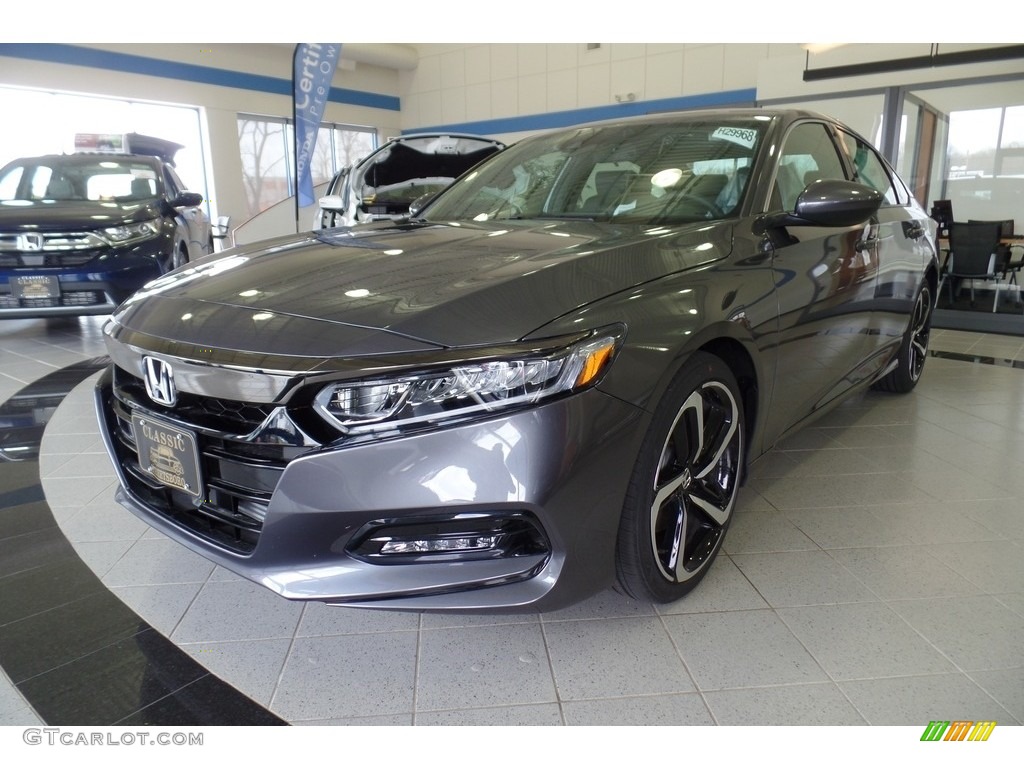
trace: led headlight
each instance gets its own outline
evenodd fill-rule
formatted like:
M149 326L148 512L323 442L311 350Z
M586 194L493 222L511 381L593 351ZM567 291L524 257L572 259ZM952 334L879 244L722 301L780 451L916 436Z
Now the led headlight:
M495 360L455 365L438 371L390 378L339 383L326 386L315 398L315 407L326 419L347 432L362 432L387 429L419 422L441 420L479 412L491 412L512 406L532 404L561 393L578 391L594 384L611 362L621 337L619 330L595 335L542 356Z
M158 235L160 230L159 221L155 219L138 223L124 224L103 229L102 233L111 245L120 246L134 243L149 239Z

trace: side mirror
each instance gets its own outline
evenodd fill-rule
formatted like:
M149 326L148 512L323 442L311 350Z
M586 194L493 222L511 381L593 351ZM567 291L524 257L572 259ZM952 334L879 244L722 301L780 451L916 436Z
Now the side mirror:
M231 216L222 215L217 217L216 221L211 226L212 234L213 239L226 239L229 233L230 229Z
M857 225L871 218L878 210L884 197L879 191L859 183L842 180L818 180L808 185L799 195L793 212L768 214L761 220L764 230L792 226L847 227Z
M189 192L183 192L168 202L173 208L191 207L197 207L202 205L204 197L199 193Z
M327 195L319 199L319 207L325 211L343 212L344 208L344 203L341 195Z
M413 200L409 207L409 217L412 218L416 217L423 208L430 203L437 193L426 193Z

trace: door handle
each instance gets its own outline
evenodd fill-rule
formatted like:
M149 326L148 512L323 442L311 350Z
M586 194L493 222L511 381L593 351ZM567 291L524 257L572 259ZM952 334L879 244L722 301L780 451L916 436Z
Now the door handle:
M873 236L869 236L856 242L855 249L858 251L862 251L869 250L877 246L879 238Z
M903 230L906 237L912 239L918 239L925 234L925 228L915 222L903 222Z

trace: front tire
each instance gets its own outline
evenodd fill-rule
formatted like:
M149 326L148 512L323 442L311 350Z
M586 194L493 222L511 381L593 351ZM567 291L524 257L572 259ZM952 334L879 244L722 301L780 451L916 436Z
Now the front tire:
M186 244L183 242L178 244L173 253L169 255L164 262L164 273L171 271L180 267L189 262L189 254Z
M927 357L934 303L929 283L925 280L918 293L910 322L902 340L898 355L896 367L873 385L874 389L900 394L907 393L914 389L921 377Z
M620 588L633 597L661 603L677 600L692 590L706 574L720 550L735 507L743 459L745 423L740 392L730 368L718 358L705 353L695 353L678 374L656 410L633 471L620 524L617 553L617 571Z

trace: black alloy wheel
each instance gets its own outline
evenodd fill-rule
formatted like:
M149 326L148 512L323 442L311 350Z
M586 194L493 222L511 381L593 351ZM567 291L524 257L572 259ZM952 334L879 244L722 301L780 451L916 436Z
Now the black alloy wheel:
M618 571L620 587L633 597L667 603L686 595L704 577L722 545L735 506L741 474L745 427L740 393L731 370L719 358L697 352L680 373L659 406L637 462L628 493L619 536Z
M930 286L926 280L919 290L909 324L902 340L896 367L874 385L875 389L896 393L907 393L914 389L921 377L927 357L930 336L932 313L934 303Z

